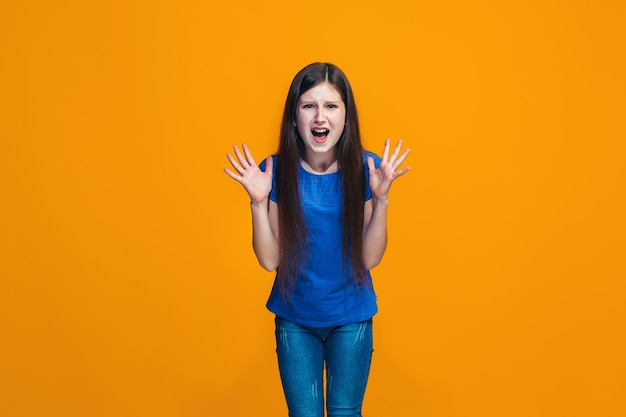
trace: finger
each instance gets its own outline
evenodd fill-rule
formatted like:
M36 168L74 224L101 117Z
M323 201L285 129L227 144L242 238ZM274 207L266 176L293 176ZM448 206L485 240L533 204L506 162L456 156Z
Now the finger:
M394 180L403 175L409 171L410 171L410 167L407 167L395 173L394 174Z
M233 172L227 168L225 168L224 171L225 173L238 182L242 183L241 182L242 180L240 176L237 175Z
M367 159L367 164L370 171L370 172L375 171L376 168L375 167L374 159L370 156Z
M244 170L237 162L234 157L230 154L227 154L227 157L230 162L236 171L240 174L242 174Z
M406 149L400 157L395 161L394 166L394 170L398 168L403 162L408 155L410 151L410 149Z
M249 165L245 158L237 146L236 145L233 147L238 160L242 167L245 169L249 167Z
M382 159L383 161L387 161L389 150L390 139L388 137L385 141L385 144L383 152Z
M269 175L273 175L273 160L272 156L268 156L266 159L266 168L265 172L271 174Z
M399 140L396 146L389 162L395 167L394 163L398 155L402 145L402 140Z
M249 149L247 145L245 144L243 144L243 149L246 157L246 161L252 166L256 166L257 165L253 158Z

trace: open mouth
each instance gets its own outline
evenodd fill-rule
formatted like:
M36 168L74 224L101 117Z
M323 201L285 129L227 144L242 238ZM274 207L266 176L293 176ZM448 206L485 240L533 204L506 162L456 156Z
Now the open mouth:
M316 140L320 140L320 141L326 138L329 133L329 129L313 129L311 130L312 134Z

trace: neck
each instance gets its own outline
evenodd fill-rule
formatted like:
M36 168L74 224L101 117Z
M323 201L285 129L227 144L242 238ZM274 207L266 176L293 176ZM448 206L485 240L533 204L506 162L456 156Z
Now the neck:
M309 155L305 155L301 162L304 169L310 172L319 174L336 172L338 169L338 165L336 157L333 155L319 155L312 157Z

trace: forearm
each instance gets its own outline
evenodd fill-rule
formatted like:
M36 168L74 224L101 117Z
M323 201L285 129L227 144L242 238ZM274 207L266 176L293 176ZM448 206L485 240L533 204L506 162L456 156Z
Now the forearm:
M372 210L371 217L363 233L363 253L362 251L364 265L366 269L371 269L378 265L381 261L385 252L387 245L387 222L388 202L387 198L379 200L373 197L372 202Z
M269 211L269 200L259 203L251 203L252 221L252 237L253 249L260 265L265 269L269 271L273 271L278 267L279 261L279 249L277 236L272 230Z

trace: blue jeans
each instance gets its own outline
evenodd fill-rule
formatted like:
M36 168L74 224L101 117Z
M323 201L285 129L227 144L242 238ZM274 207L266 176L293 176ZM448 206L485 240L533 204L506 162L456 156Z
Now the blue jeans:
M361 417L361 410L369 373L373 349L372 334L372 320L340 326L324 328L312 328L299 325L279 317L275 317L276 329L277 352L279 369L290 417L324 417L323 369L326 364L326 408L328 417Z

